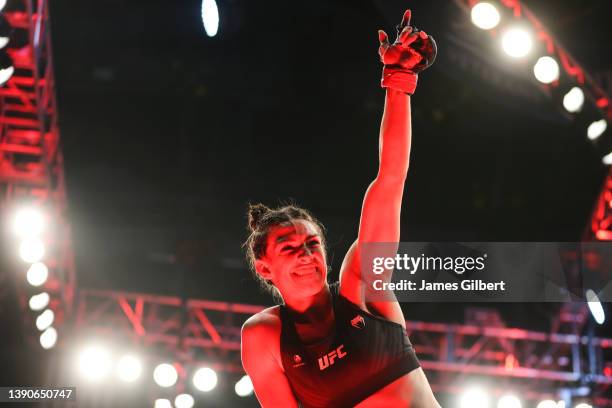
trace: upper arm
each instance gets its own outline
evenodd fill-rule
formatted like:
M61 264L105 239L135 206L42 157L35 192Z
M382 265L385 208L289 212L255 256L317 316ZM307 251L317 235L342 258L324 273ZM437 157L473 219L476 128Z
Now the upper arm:
M243 367L253 383L255 393L262 407L279 407L298 408L297 402L292 392L287 378L272 351L272 347L279 347L279 341L277 331L269 326L269 322L263 321L261 317L254 316L243 325L241 336L241 354Z
M352 245L345 256L340 272L340 293L350 301L363 309L379 315L397 323L405 325L404 316L393 292L385 293L388 299L380 301L369 301L365 297L366 288L363 286L372 281L370 276L364 277L363 274L369 272L368 268L362 266L362 253L366 259L374 256L391 257L395 256L400 238L400 218L404 178L384 177L379 177L371 183L366 192L362 208L360 222L358 238ZM387 273L379 276L382 280L390 280L392 271L388 271ZM386 243L374 248L377 243ZM370 252L376 251L375 255Z
M405 328L405 319L402 310L392 291L386 301L377 301L369 300L364 296L365 290L364 285L368 284L369 279L363 279L361 262L359 248L359 242L355 241L348 250L341 267L340 272L340 280L339 293L348 300L359 307L363 310L385 318L401 325Z

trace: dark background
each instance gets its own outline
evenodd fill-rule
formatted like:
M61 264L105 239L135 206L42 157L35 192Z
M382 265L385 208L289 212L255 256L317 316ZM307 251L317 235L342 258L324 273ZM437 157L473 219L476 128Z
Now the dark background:
M413 151L402 210L402 241L580 241L607 170L600 162L602 155L538 88L524 67L489 52L490 36L472 27L468 16L452 1L311 1L305 2L234 0L219 1L221 20L217 37L204 35L198 0L64 1L50 4L60 124L78 274L78 286L104 288L258 304L272 304L250 277L241 246L246 236L245 208L250 201L272 205L291 200L313 211L327 227L332 278L336 277L344 253L356 236L363 192L376 173L378 133L385 92L379 86L380 70L377 29L384 28L392 37L405 7L413 8L413 24L437 38L439 52L436 64L421 76L413 100ZM524 1L587 71L601 75L612 68L608 20L612 7L607 0ZM550 305L519 304L499 306L509 325L545 331L550 317ZM406 319L461 322L464 312L456 305L404 305ZM26 353L20 333L4 337L7 363L22 366L17 353ZM26 365L16 378L33 379L36 365ZM471 69L456 62L460 56L473 62ZM498 72L498 82L485 72Z

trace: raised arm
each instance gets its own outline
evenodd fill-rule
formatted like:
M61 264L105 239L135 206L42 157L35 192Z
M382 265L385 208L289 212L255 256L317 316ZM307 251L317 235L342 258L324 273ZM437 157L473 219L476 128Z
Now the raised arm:
M379 136L379 166L377 175L366 191L361 213L358 238L347 254L341 269L341 293L354 303L366 308L363 296L360 257L363 246L372 243L398 243L400 238L400 217L403 191L409 165L411 138L411 114L410 109L411 95L416 87L417 73L430 65L435 57L435 42L423 32L417 32L409 25L411 12L407 10L398 29L398 38L393 45L389 44L386 33L379 31L380 48L379 53L384 64L382 86L386 88L385 104ZM396 302L374 302L366 307L390 319L403 324L403 316ZM387 256L394 256L397 246L393 248L386 248ZM391 270L381 279L389 280ZM426 51L434 49L433 56Z

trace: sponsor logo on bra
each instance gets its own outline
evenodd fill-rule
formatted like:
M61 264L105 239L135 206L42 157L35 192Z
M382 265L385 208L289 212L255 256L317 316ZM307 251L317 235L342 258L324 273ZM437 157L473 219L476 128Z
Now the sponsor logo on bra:
M338 347L322 357L318 358L319 367L321 371L326 369L337 361L336 359L340 359L345 357L348 353L343 351L344 343Z
M365 322L364 318L360 315L358 315L355 317L350 321L352 326L358 329L363 329L365 326Z
M300 356L301 355L296 354L293 356L293 360L295 364L293 364L293 368L304 366L305 364Z

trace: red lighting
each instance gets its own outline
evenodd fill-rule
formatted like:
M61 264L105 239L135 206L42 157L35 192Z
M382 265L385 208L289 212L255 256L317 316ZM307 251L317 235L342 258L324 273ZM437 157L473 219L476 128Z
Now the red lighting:
M596 102L597 107L601 108L605 108L608 107L609 103L609 102L608 98L604 97L600 97Z

